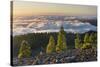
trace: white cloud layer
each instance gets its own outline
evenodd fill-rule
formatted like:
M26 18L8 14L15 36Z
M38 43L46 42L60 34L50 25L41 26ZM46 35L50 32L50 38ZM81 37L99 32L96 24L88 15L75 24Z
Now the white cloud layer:
M38 20L38 21L35 19L36 20L32 19L27 20L29 19L25 20L23 19L17 20L19 19L15 20L14 19L13 28L13 35L18 35L30 33L39 33L43 32L41 33L46 32L58 32L62 24L63 26L65 31L67 32L78 33L82 33L87 32L91 30L92 31L96 31L97 29L97 27L93 25L89 24L91 23L85 22L81 22L77 20L78 21L60 21L46 20Z

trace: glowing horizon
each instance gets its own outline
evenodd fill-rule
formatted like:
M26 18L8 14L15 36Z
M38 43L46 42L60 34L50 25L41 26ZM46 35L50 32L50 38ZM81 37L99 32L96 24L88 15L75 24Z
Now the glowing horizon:
M16 16L25 16L40 15L61 15L76 16L97 16L97 7L95 6L79 5L73 5L61 4L47 3L34 2L26 1L13 1L13 15Z

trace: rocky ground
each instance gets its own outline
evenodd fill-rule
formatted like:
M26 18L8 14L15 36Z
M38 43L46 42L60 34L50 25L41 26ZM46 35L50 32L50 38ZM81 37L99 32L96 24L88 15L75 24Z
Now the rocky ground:
M20 66L25 65L38 65L42 64L40 65L45 64L52 64L65 63L80 62L81 62L96 61L97 59L97 50L95 49L83 49L85 50L79 49L75 49L71 50L67 50L66 52L59 53L55 53L49 54L41 53L38 55L34 57L28 58L24 58L20 60L17 58L13 58L13 65L15 66L18 65L16 66L22 65Z

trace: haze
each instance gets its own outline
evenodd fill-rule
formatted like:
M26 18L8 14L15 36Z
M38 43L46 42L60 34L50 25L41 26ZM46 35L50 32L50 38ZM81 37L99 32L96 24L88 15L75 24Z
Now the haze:
M85 6L81 5L71 5L61 4L47 3L42 3L38 2L40 3L35 2L25 1L13 1L13 15L16 16L25 16L40 15L61 15L76 16L96 16L97 14L97 7L95 6L89 6L83 5Z

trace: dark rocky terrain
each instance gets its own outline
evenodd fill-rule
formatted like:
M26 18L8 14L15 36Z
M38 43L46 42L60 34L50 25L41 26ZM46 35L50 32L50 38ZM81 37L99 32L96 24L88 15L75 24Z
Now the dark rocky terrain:
M81 62L96 61L97 59L97 50L95 48L92 48L88 49L79 49L67 50L66 52L58 53L47 54L43 52L41 52L36 56L29 58L24 58L20 60L17 58L13 58L13 65L15 66L18 65L16 66L27 65L33 65L48 64L53 64L57 63L55 64L64 63L68 63L77 62Z

